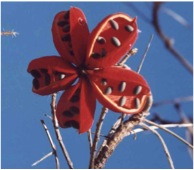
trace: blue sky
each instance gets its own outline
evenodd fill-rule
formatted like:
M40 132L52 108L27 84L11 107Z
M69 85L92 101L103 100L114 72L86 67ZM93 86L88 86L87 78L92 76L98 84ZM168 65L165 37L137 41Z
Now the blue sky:
M138 15L138 24L141 31L134 47L138 48L138 53L126 62L131 68L136 70L151 34L154 34L154 38L142 69L141 74L145 77L151 88L155 102L192 95L192 75L167 51L155 32L152 26L140 17L137 12L133 11L129 2L122 3L120 2L42 2L1 2L1 31L13 30L20 33L16 38L1 36L1 90L2 95L1 110L1 140L1 158L2 168L17 168L21 169L42 168L55 168L54 158L50 157L35 167L31 167L31 164L51 151L50 145L39 119L44 119L50 131L58 150L61 163L61 168L68 168L57 143L52 127L51 120L44 116L45 113L50 115L50 96L42 96L32 93L32 77L26 71L30 61L41 56L52 55L58 55L52 40L51 27L55 14L64 10L68 10L72 5L81 8L85 14L87 19L90 31L106 16L118 12L123 12L133 17ZM106 164L106 168L169 168L168 162L162 149L161 144L153 134L149 132L137 134L137 139L133 140L131 136L123 140ZM187 29L164 12L160 11L160 22L164 31L170 37L174 38L175 43L174 46L191 64L193 59L193 31L193 6L192 2L187 2L183 3L179 2L169 2L163 5L184 17L191 26ZM80 135L73 129L61 129L62 136L74 164L75 168L87 168L89 159L89 147L87 139L87 134ZM159 130L166 141L173 159L176 168L193 168L192 161L185 145L173 137ZM172 105L167 105L151 109L151 113L157 113L163 118L173 121L179 121L179 116ZM102 133L105 134L109 131L110 127L120 114L109 111L103 126ZM150 19L152 3L131 3ZM192 102L186 102L181 104L182 108L186 115L192 116ZM95 131L95 124L102 107L99 103L96 110L95 119L92 130ZM181 136L185 137L185 128L172 129Z

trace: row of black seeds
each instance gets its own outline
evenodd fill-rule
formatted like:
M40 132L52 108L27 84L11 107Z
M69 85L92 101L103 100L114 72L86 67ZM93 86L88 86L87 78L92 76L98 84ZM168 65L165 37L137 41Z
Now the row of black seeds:
M72 106L69 108L70 109L65 111L64 110L63 115L67 117L72 117L78 114L80 113L78 112L80 112L78 107Z
M79 129L79 123L78 122L74 120L72 120L65 122L64 125L66 128L72 127L76 129Z
M40 72L38 70L33 70L30 72L31 74L34 78L32 84L33 82L33 86L36 90L40 88L39 80L38 80L41 76L41 74L39 73L41 72L42 73L44 74L44 82L45 86L48 86L50 84L51 80L49 73L48 75L48 70L46 69L40 69L40 71Z
M69 117L70 118L74 117L74 116L79 114L80 112L79 108L75 106L71 106L69 109L69 110L64 111L63 114L65 117ZM70 120L66 122L65 121L64 126L68 128L68 127L72 127L78 129L79 129L79 123L77 121L73 120ZM70 102L75 103L79 101L80 99L80 90L81 92L80 88L78 88L73 96L71 97Z
M69 49L70 47L69 54L72 56L74 56L74 53L72 49L71 38L71 36L69 32L70 32L70 28L69 17L70 12L68 11L67 11L64 16L63 18L64 20L59 21L58 24L59 27L62 27L63 32L65 33L61 38L61 40L68 43Z

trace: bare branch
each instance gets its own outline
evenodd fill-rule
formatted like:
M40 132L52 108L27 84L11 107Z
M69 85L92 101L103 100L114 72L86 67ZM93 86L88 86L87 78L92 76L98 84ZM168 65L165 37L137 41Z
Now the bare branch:
M170 165L171 169L174 169L174 166L170 153L164 140L159 133L155 130L151 128L147 125L143 123L140 123L140 125L147 129L148 129L152 132L158 137L162 144L166 155Z
M185 140L175 133L166 128L159 125L149 120L145 119L144 120L145 122L149 124L153 125L169 133L175 137L177 138L188 146L193 149L193 146Z
M108 111L108 109L104 107L103 106L101 114L98 121L96 125L96 130L93 142L92 150L91 152L90 163L89 168L93 169L94 167L94 162L96 154L96 150L98 141L99 139L100 133L104 118L105 118L106 114Z
M51 107L53 119L53 124L56 136L61 148L65 158L70 169L73 169L73 164L71 160L64 144L63 141L61 134L60 134L58 122L56 116L56 93L53 93L52 96Z
M193 68L191 64L176 50L174 49L173 44L170 38L165 35L163 31L162 31L160 26L159 23L158 15L160 7L161 7L162 2L154 2L152 14L153 18L153 22L152 23L156 31L164 43L166 47L169 51L170 52L175 56L184 67L192 74L193 74Z

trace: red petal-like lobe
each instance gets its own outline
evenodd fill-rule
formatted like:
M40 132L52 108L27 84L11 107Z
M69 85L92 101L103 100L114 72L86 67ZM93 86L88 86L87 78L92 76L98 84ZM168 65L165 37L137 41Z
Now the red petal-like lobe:
M91 127L93 122L96 103L96 102L95 98L92 92L92 88L88 81L82 79L74 86L65 91L61 97L57 106L57 117L60 127L65 128L71 127L75 128L79 130L79 133L83 133L88 131Z
M92 32L89 39L87 50L87 55L86 64L88 68L104 68L108 66L115 65L121 58L125 54L131 49L137 38L138 34L138 30L136 22L136 18L133 19L126 14L118 13L117 14L111 15L107 17L102 21L98 24L98 25Z
M35 93L42 95L47 95L58 91L63 90L67 87L68 87L74 82L77 77L77 75L74 67L69 64L64 62L64 61L61 57L53 56L45 56L47 57L42 57L31 61L28 67L27 71L32 74L33 78L34 76L33 82L33 86L32 91Z
M87 24L86 19L82 11L78 8L73 7L68 11L66 11L58 13L55 17L53 23L52 29L53 39L55 46L59 53L64 59L77 65L77 66L81 64L85 58L86 54L86 47L89 34L89 32Z
M113 66L105 69L99 70L89 74L91 75L89 76L98 100L102 103L101 104L110 109L116 112L131 114L139 113L143 111L145 112L148 111L152 103L152 98L149 86L143 77L135 72L128 69L126 69L119 67Z

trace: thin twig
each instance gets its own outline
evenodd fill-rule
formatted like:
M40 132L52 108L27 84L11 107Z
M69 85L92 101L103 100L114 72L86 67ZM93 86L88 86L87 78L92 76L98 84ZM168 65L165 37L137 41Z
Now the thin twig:
M51 107L53 119L53 124L56 136L61 148L65 158L70 169L73 169L73 164L68 153L64 144L63 141L61 134L60 134L58 122L56 116L56 93L53 93L52 96Z
M155 123L149 120L145 119L144 120L145 122L149 124L153 125L169 133L172 135L177 138L188 146L193 149L193 146L185 140L175 133L170 130Z
M50 156L53 155L53 151L47 154L43 157L37 161L32 164L32 166L36 166L36 165Z
M150 38L149 42L146 48L141 61L137 70L137 73L140 73L142 66L144 62L146 56L149 49L154 35L152 34Z
M106 114L108 111L108 109L104 107L103 106L101 114L98 121L96 125L96 129L93 141L93 144L91 154L89 168L92 169L94 168L94 162L96 155L96 150L100 134L101 128L103 123L104 117L105 119Z
M191 127L194 125L191 123L186 123L184 124L170 124L160 125L161 127L168 128L184 128ZM147 129L137 128L135 129L131 130L133 131L127 132L129 133L125 135L128 135L126 136L139 133L144 131ZM155 126L148 126L152 129L159 129L159 127Z
M154 27L156 31L160 37L161 39L164 43L166 47L169 51L170 52L175 56L182 65L192 74L193 74L193 66L173 47L173 44L170 38L165 35L163 31L162 31L160 26L159 23L158 15L160 7L161 7L162 2L154 2L152 14L153 19L153 23L152 21Z
M45 116L50 119L52 120L52 117L49 115L45 113L44 116Z
M167 104L178 104L184 102L188 102L193 101L193 96L187 96L185 97L181 97L170 100L166 100L158 102L154 102L152 106L155 107L161 106Z
M46 133L50 143L53 150L53 153L55 157L56 165L56 169L59 169L60 167L59 159L58 158L57 153L56 146L55 146L50 134L48 129L45 123L44 124L44 120L41 120L41 122Z
M173 168L174 170L174 165L169 151L165 142L161 135L155 130L151 128L147 125L143 123L140 123L140 125L147 129L148 129L152 132L158 137L161 142L161 144L162 144L166 155L169 162L169 164L172 170Z

